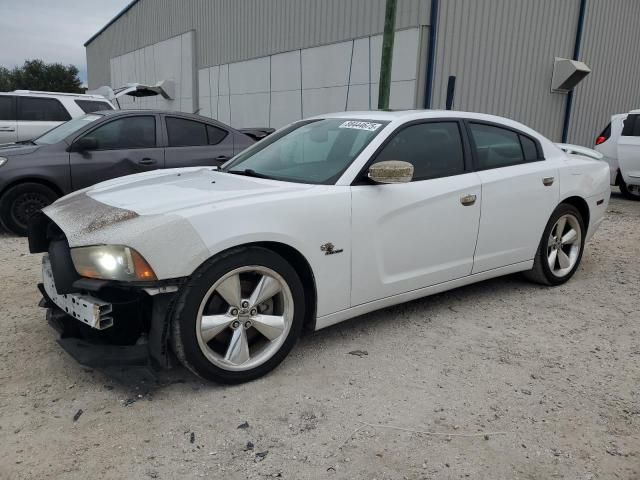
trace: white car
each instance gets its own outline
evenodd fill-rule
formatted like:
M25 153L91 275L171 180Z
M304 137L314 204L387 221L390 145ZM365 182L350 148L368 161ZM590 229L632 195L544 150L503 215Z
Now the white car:
M17 90L9 93L0 92L0 144L28 141L38 137L56 126L73 118L79 117L91 112L102 110L114 110L113 105L104 97L97 95L75 94L21 90Z
M610 122L595 140L595 150L603 154L605 159L610 165L610 185L618 185L623 195L630 199L640 201L640 110L633 110L627 114L621 114L613 115Z
M371 112L342 112L301 121L280 130L227 162L222 168L187 168L143 173L105 182L60 199L31 221L29 237L31 252L49 252L43 257L43 305L48 308L48 320L64 333L61 344L83 363L94 366L112 361L144 361L148 355L156 365L169 366L172 353L196 374L213 381L235 383L254 379L273 369L288 354L303 329L316 330L374 310L501 275L524 271L534 281L553 286L566 282L579 266L584 246L602 222L610 197L608 164L585 156L565 153L546 138L517 122L489 115L446 111ZM121 344L118 352L90 342Z

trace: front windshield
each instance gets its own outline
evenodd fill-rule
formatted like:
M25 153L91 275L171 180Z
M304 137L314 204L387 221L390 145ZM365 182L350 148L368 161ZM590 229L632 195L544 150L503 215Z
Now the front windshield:
M227 172L301 183L322 184L334 184L352 162L383 128L389 122L333 118L301 122L264 140L235 159L222 170Z
M68 121L46 132L46 133L34 140L34 143L38 145L49 145L57 143L61 141L68 136L80 130L90 123L95 121L101 118L101 115L91 114L87 114L85 115Z

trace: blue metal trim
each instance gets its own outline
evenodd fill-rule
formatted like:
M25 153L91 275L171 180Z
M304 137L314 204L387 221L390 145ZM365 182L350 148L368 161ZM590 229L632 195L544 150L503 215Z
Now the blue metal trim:
M429 35L428 55L426 69L425 96L424 107L428 109L431 108L432 100L432 94L435 71L436 43L437 37L438 15L439 0L431 0Z
M573 60L578 60L580 53L586 12L587 0L580 0L579 14L573 53ZM563 122L562 139L563 144L567 142L573 99L573 90L568 91Z

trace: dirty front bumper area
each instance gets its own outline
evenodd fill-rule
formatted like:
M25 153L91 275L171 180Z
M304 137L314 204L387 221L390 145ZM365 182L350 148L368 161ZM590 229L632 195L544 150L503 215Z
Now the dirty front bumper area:
M30 232L30 249L33 253L44 252L42 267L42 281L38 287L43 296L39 305L46 309L46 320L59 334L58 343L74 358L83 365L94 368L117 366L134 366L147 365L156 368L168 368L175 363L168 344L169 326L172 300L181 283L180 279L172 281L127 283L90 279L79 276L73 265L66 237L50 222L45 230L34 228Z

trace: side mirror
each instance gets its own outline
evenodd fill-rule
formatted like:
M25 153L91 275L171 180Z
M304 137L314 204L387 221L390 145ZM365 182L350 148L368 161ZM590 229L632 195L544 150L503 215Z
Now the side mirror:
M98 141L93 137L84 136L74 143L74 150L79 152L83 152L91 150L96 150L98 147Z
M414 166L410 163L402 161L393 160L389 161L384 161L370 165L368 172L368 178L377 183L385 184L400 183L407 183L412 180L414 171Z

